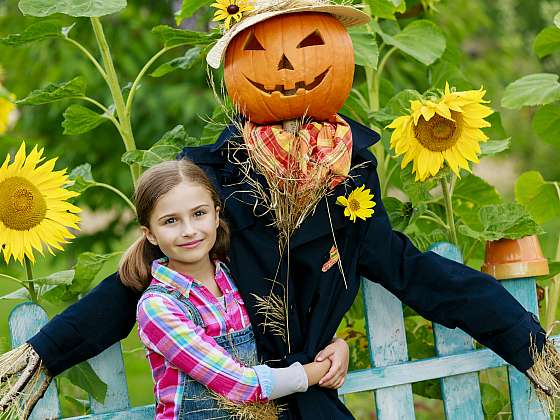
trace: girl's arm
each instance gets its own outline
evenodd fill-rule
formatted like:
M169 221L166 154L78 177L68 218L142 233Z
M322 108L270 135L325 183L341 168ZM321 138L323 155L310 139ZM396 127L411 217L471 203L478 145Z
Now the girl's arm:
M303 367L297 363L287 368L273 369L265 365L259 365L252 368L244 366L235 360L210 336L185 315L174 299L154 293L148 293L143 296L139 303L137 313L139 336L144 345L164 358L194 379L216 392L235 402L265 401L293 393L307 391L308 384L315 385L330 367L330 361L320 363L314 362Z

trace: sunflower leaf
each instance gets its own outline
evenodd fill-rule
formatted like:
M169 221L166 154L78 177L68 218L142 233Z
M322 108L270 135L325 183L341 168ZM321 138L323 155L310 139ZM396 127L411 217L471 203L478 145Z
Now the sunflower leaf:
M35 0L19 0L19 9L25 15L42 17L57 13L61 13L75 17L99 17L115 13L125 8L127 4L127 0Z
M204 55L203 50L199 47L193 47L185 52L183 56L175 58L161 65L149 75L155 77L161 77L167 74L179 69L183 70L187 70L191 69L196 62Z
M529 171L520 175L515 184L515 200L525 206L527 210L531 215L540 225L554 219L560 218L560 198L557 190L553 182L546 182L539 171Z
M175 14L176 25L180 25L185 19L192 17L195 12L206 5L210 5L214 0L183 0L181 8Z
M368 67L373 69L377 69L377 67L379 56L379 52L376 40L375 34L368 32L364 30L350 29L349 33L352 39L352 43L354 48L355 64L359 66Z
M69 180L73 182L70 186L72 190L81 193L91 187L97 185L92 175L91 166L88 162L75 168L70 172L69 176Z
M506 150L510 149L511 139L509 138L501 140L491 140L481 143L480 144L481 150L480 157L489 156L493 156Z
M90 131L108 120L106 116L102 114L99 114L84 106L76 104L72 104L64 111L63 115L64 119L61 126L64 128L63 135L79 135Z
M406 5L404 1L400 0L366 0L366 3L370 6L371 15L378 18L389 19L395 20L395 13L403 13L406 9Z
M0 39L1 43L8 46L15 47L21 46L33 42L50 38L64 38L63 27L63 23L53 20L46 20L37 22L26 27L22 33L9 35Z
M90 285L97 275L101 270L106 262L111 258L121 253L97 254L90 252L84 252L78 256L78 259L75 268L75 274L74 279L69 288L69 292L79 293L83 293L89 290Z
M58 83L53 83L39 89L33 91L26 97L16 102L17 104L26 105L39 105L65 99L82 97L85 95L86 87L86 79L82 76L77 76L69 81Z
M544 233L541 227L534 221L526 210L520 204L514 203L504 203L506 204L490 205L484 206L480 208L479 213L480 220L483 227L482 230L475 230L465 225L461 225L458 229L461 234L482 241L492 241L504 238L511 239L518 239L525 236Z
M484 229L479 217L480 208L485 205L498 204L502 204L502 199L494 187L482 179L474 175L470 174L458 180L453 191L453 211L460 219L464 223L473 229L480 230Z
M410 102L417 99L421 99L422 97L420 93L414 90L409 89L405 89L394 96L387 102L386 106L379 110L368 114L368 117L381 125L388 125L400 116L406 115L410 114Z
M547 27L540 32L535 39L533 46L534 52L541 58L554 53L560 51L560 29L556 27Z
M556 101L560 99L560 84L558 81L559 77L557 74L545 73L538 73L525 76L513 82L507 86L500 105L510 109L518 109L525 106L545 105Z
M432 199L430 191L437 186L437 182L435 179L431 178L423 182L419 182L415 180L415 176L412 172L412 165L408 164L405 168L401 170L400 175L403 189L415 207Z
M152 32L161 38L166 48L184 45L193 46L208 46L221 36L218 32L205 33L205 32L192 31L174 28L166 25L160 25L153 28Z
M100 403L104 403L107 392L107 385L99 377L88 362L84 361L62 373L61 376L66 378L73 384L84 390L91 395L94 399Z
M443 55L446 48L446 39L440 28L433 22L426 20L416 20L409 24L399 33L393 36L389 35L383 31L380 34L384 42L397 48L401 51L409 55L427 66L432 64Z
M560 147L560 106L556 104L548 104L538 109L535 114L532 121L532 127L539 137L551 144Z
M29 292L26 288L23 287L11 293L1 296L0 295L0 300L30 300L31 298Z
M123 155L121 160L125 163L129 164L138 164L144 167L148 168L163 161L174 159L182 151L184 147L191 146L198 146L200 142L199 139L189 137L182 125L178 125L168 132L148 150L136 150L127 152Z
M34 278L31 280L23 280L26 282L31 282L42 285L71 285L74 278L75 270L65 270L58 272L42 277Z
M481 390L481 394L483 402L483 410L486 418L492 419L496 418L501 411L505 408L508 403L508 401L498 389L491 385L487 383L480 383Z

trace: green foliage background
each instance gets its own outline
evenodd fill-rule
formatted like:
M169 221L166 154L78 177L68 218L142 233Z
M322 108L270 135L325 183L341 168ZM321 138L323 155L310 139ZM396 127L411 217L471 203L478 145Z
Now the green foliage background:
M494 2L479 0L407 1L397 22L391 19L395 11L389 0L366 0L365 4L382 17L380 24L387 36L419 19L429 20L445 35L447 46L442 56L431 63L429 54L416 59L397 51L388 61L379 86L379 104L382 109L396 93L409 89L423 92L432 88L443 88L446 80L461 90L485 87L493 108L501 112L492 119L493 128L487 131L492 139L512 138L510 150L485 160L486 171L479 171L507 198L513 201L516 177L527 170L538 170L545 180L560 180L559 140L533 129L536 107L509 110L500 105L509 83L532 73L559 73L560 57L549 54L540 60L533 51L533 42L542 28L553 25L552 19L560 9L560 1L544 0L502 0ZM17 148L22 140L45 147L47 156L59 156L57 167L73 168L90 162L95 180L113 185L130 196L132 191L129 167L120 161L124 150L118 133L111 124L104 124L82 135L63 135L63 113L72 101L61 101L43 106L19 106L20 117L14 129L0 138L0 158ZM180 124L185 127L180 136L200 137L217 104L208 85L206 66L200 60L186 70L179 69L162 77L144 77L138 91L132 115L132 124L138 149L148 149L166 132ZM88 82L88 94L102 103L110 104L112 99L103 81L78 51L57 39L49 39L19 48L0 45L0 63L4 72L4 86L21 98L49 83L66 81L82 74ZM147 60L161 48L161 41L149 29L162 24L175 26L178 11L188 15L196 2L132 0L123 11L102 18L122 87L130 83ZM77 204L95 216L93 227L84 232L56 258L39 259L35 275L46 275L73 265L80 254L86 251L107 254L123 251L135 236L133 216L120 198L105 189L91 188L83 193ZM153 401L151 376L134 330L123 344L131 401L134 406ZM359 300L340 327L351 345L351 369L369 367L369 360L362 309ZM488 418L508 418L506 388L503 371L483 373L485 409ZM430 357L433 345L431 326L410 310L405 312L411 357ZM25 27L41 19L22 16L16 0L0 2L0 37L22 32ZM437 383L415 385L418 418L441 418L442 410ZM85 412L85 393L65 379L61 379L65 413L75 415ZM76 24L71 34L91 51L97 51L89 19L56 15L66 25ZM367 33L353 33L354 43L362 63L375 67L378 59L375 45ZM546 219L541 242L546 255L554 260L560 227L558 216ZM372 418L372 396L356 395L346 400L358 419ZM17 302L0 300L0 351L8 349L7 316ZM194 16L180 23L183 28L206 32L211 11L203 7ZM91 282L91 288L115 269L119 256L113 254ZM356 70L355 87L358 92L368 91L366 70L360 65ZM476 247L468 264L479 269L483 256L483 247ZM359 116L362 111L353 94L345 109L350 115ZM12 264L0 266L0 272L16 276L22 276L22 267ZM539 112L545 123L558 114L553 104ZM161 64L174 57L181 58L186 50L178 48L156 63ZM1 281L0 296L14 291L18 286ZM404 187L397 171L387 183L395 188ZM68 303L60 302L46 307L52 316ZM531 185L543 181L534 173L523 179ZM399 202L387 199L388 206L400 211ZM421 7L424 2L437 8L430 12ZM390 133L384 132L386 142Z

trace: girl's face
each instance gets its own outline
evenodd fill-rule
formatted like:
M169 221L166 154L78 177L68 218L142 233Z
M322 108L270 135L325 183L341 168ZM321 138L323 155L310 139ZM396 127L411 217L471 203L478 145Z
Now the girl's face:
M149 224L151 228L141 227L146 237L152 244L157 245L168 258L175 270L188 273L190 269L199 268L203 265L210 263L209 253L216 241L216 234L219 223L219 211L212 199L210 192L199 184L185 181L175 187L159 199L150 217Z

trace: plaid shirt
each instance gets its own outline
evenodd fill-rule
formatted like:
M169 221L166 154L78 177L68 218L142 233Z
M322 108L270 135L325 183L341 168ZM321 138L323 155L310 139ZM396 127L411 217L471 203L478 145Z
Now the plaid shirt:
M268 366L246 367L234 360L212 337L243 329L251 324L243 302L235 285L219 262L216 263L216 282L225 297L226 311L218 299L205 287L191 277L175 272L166 266L167 259L163 258L152 263L152 284L161 285L171 290L177 290L197 307L206 326L205 330L199 327L191 319L186 317L182 309L183 305L173 297L150 291L143 294L138 304L137 315L139 337L145 346L155 385L154 390L157 404L156 411L156 419L177 419L183 394L182 378L187 375L230 400L239 402L266 401L270 392L271 380Z

